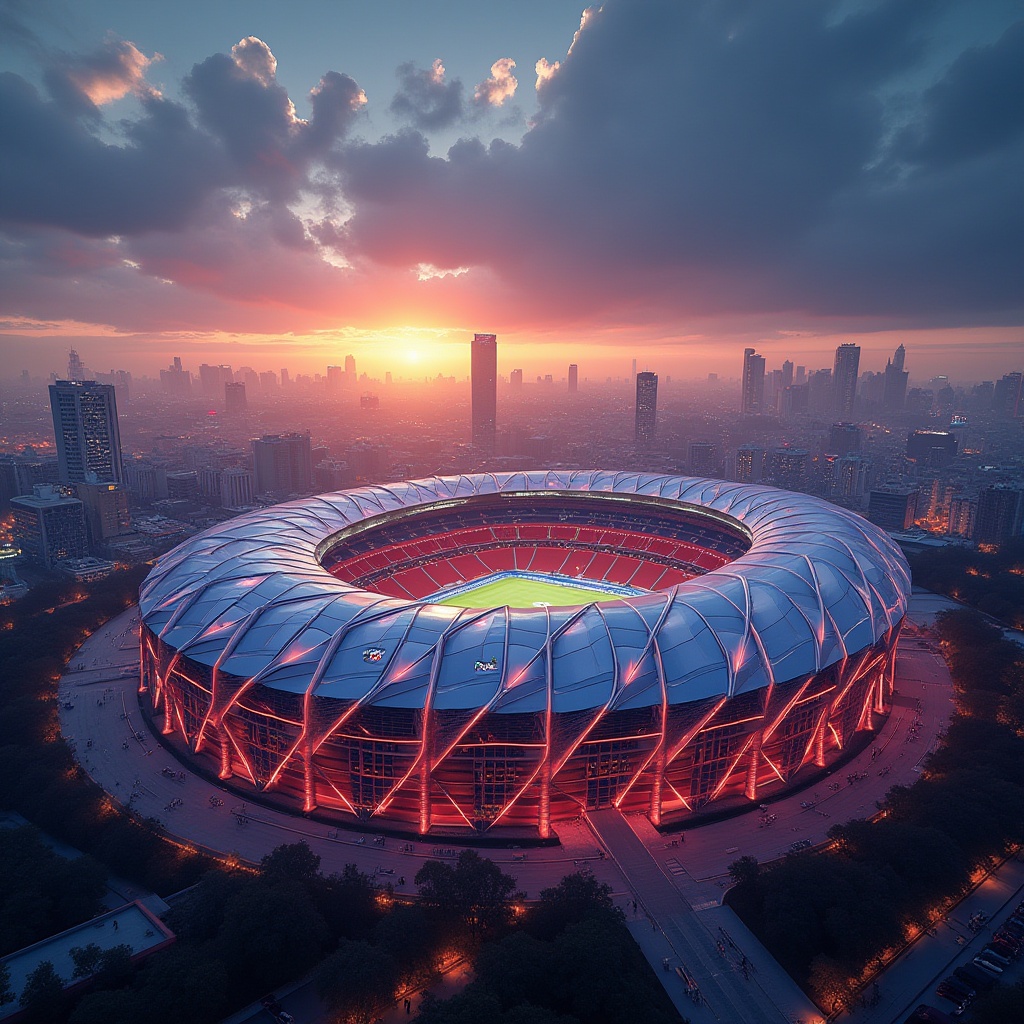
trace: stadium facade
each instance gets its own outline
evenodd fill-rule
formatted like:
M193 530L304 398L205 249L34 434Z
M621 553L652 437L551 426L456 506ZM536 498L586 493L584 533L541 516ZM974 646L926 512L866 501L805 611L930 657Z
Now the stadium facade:
M421 832L533 827L545 838L554 822L603 806L645 811L655 824L672 823L731 804L762 800L833 762L889 708L896 642L911 589L906 561L888 536L863 518L805 495L715 480L629 473L552 471L434 478L322 495L239 516L188 541L161 559L142 587L141 703L182 755L245 791L296 809ZM537 600L526 607L472 607L475 582L519 575L607 590L585 606Z

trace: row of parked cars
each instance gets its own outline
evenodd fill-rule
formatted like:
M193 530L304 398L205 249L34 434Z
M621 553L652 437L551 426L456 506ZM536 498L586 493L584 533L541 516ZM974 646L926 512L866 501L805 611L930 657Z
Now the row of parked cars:
M955 969L952 975L944 979L937 987L937 994L955 1005L951 1016L960 1016L975 997L978 991L986 991L994 985L1010 965L1024 953L1024 903L1022 901L994 934L992 940L969 962Z

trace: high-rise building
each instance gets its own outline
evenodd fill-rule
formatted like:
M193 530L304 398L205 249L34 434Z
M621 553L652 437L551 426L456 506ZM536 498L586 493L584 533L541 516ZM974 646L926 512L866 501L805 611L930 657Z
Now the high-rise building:
M953 497L950 501L947 532L951 536L970 538L974 534L977 509L977 502L963 495Z
M808 413L809 395L809 386L805 384L784 387L778 397L778 414L783 421L790 421Z
M24 495L13 498L11 504L14 519L13 528L14 535L26 556L49 568L63 559L84 557L88 553L83 505L79 499L66 496L50 485L37 485L31 495Z
M82 381L86 379L87 371L77 351L72 348L69 352L68 369L68 380L73 381Z
M897 348L892 358L888 360L884 373L882 406L888 411L900 411L904 408L909 374L904 368L905 362L905 347L901 344Z
M246 469L239 467L231 467L223 470L219 473L219 496L221 506L228 509L238 509L252 504L253 498L253 475Z
M949 431L915 430L908 434L905 449L906 458L914 460L919 466L943 467L956 457L958 444L956 436Z
M48 387L58 456L59 478L62 483L76 483L85 481L91 472L101 482L123 483L120 437L114 386L93 381L58 381Z
M1002 418L1010 419L1024 415L1024 400L1022 400L1022 391L1024 391L1024 374L1016 372L1005 375L993 385L993 410Z
M111 538L122 536L131 532L131 521L129 512L127 491L120 485L110 482L85 481L76 485L76 493L83 506L89 542L94 546L102 545Z
M916 515L918 490L908 488L886 488L870 491L867 517L871 522L888 531L900 531L912 527Z
M351 387L355 385L357 381L356 361L353 355L350 354L345 356L344 371L345 386Z
M984 487L979 493L972 540L977 544L1001 545L1009 540L1021 537L1021 526L1024 515L1024 492L1012 488L1000 486Z
M828 452L840 456L858 452L861 450L862 434L860 430L854 423L836 423L831 425Z
M658 375L649 371L641 371L636 376L635 439L637 447L643 449L650 448L656 436Z
M853 343L843 343L836 349L833 373L834 405L836 414L843 419L852 416L856 392L859 369L860 347Z
M225 364L213 365L203 363L199 368L199 376L201 388L205 396L217 400L223 395L223 386L234 379L231 367Z
M794 363L790 360L784 360L782 367L781 389L792 386L794 382Z
M637 359L633 357L631 367L631 382L635 383L637 376Z
M761 415L764 411L764 392L765 360L763 356L758 355L754 348L745 348L744 353L742 380L742 387L741 410L744 415Z
M178 397L188 397L191 392L191 375L188 371L183 369L181 358L176 356L171 366L164 370L160 371L161 388L166 394Z
M513 391L521 391L523 384L523 371L520 367L512 370L510 374L510 386Z
M745 483L756 483L761 481L764 475L767 453L765 448L751 445L744 445L737 450L735 474L737 481Z
M568 391L571 395L577 393L578 389L578 364L570 364L568 370Z
M832 496L855 501L862 498L867 488L869 472L871 467L869 461L856 454L850 454L840 458L838 464L833 481Z
M252 442L254 469L254 487L257 494L275 494L308 493L312 486L311 440L308 433L302 434L293 432L279 435L267 435Z
M768 470L771 483L787 490L804 490L808 482L808 470L810 459L809 450L786 447L780 447L770 452Z
M717 477L720 473L721 469L718 456L718 446L713 442L700 441L689 444L689 461L690 473L695 476Z
M224 384L225 414L234 417L244 417L247 413L247 407L246 386L244 382L239 381Z
M471 422L472 444L485 451L493 451L495 443L496 425L497 363L497 340L495 334L475 334L471 346Z

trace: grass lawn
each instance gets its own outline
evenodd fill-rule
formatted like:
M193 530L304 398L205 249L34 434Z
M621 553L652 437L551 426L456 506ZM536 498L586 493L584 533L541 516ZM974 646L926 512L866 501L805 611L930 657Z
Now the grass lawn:
M560 583L551 578L544 582L513 577L488 582L484 580L478 586L459 594L431 602L438 604L470 608L484 608L506 606L517 608L527 608L546 605L559 606L584 605L597 602L623 599L619 595Z

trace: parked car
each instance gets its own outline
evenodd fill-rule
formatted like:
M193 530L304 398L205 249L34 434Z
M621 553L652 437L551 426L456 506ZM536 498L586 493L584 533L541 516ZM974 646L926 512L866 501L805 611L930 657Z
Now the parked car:
M976 995L976 990L962 980L951 975L944 979L942 983L961 993L966 1000L973 1000Z
M1005 941L994 936L992 941L987 946L1011 960L1017 959L1020 953L1019 947L1016 947Z
M948 1024L951 1020L950 1016L934 1007L924 1004L920 1004L905 1020L904 1024Z
M979 991L986 992L995 985L995 976L971 963L967 963L955 969L953 973L958 978Z
M1003 968L992 961L986 959L979 954L972 960L973 964L997 977L1003 973Z
M992 943L985 946L981 953L986 959L992 960L1004 968L1011 963L1011 959L1003 954L998 950L993 948Z

